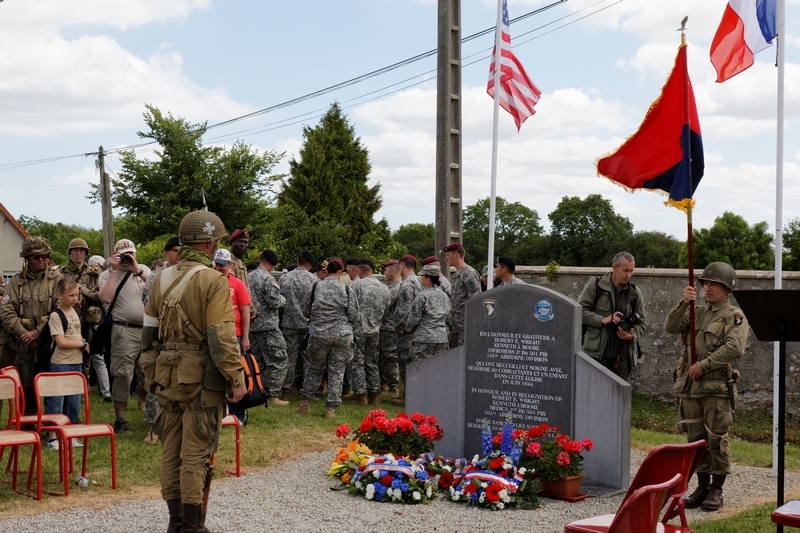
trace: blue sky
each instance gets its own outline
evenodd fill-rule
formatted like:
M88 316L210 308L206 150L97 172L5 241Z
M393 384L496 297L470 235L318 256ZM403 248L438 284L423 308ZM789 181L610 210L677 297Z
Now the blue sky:
M289 100L435 48L437 3L431 0L314 1L198 0L70 0L6 0L0 4L0 47L10 52L0 57L0 164L96 151L101 143L107 150L136 143L145 102L192 121L214 123ZM754 67L724 84L716 84L707 51L726 1L571 0L543 13L511 25L513 49L544 94L535 114L517 134L510 115L502 114L498 194L536 209L547 227L546 216L563 196L603 195L640 230L657 230L685 237L685 217L676 210L663 207L663 197L643 191L632 195L596 176L593 163L635 131L670 70L680 38L675 28L687 13L690 65L706 150L706 175L696 194L695 227L708 227L725 209L741 215L752 223L764 220L774 229L775 89L774 47L760 54ZM241 139L257 148L297 154L302 141L302 124L313 125L334 99L340 102L371 154L372 181L381 183L385 204L379 215L387 218L392 228L408 223L434 221L435 83L435 56L371 80L291 107L208 132L206 142L226 144ZM0 172L0 201L15 215L100 227L100 208L88 202L89 184L98 180L93 157L81 157ZM464 63L478 62L463 69L464 205L489 195L492 102L485 92L492 33L463 45ZM797 32L799 0L787 0L786 149L784 220L800 217L797 117L800 112L800 37ZM488 0L462 0L463 37L494 25L496 4ZM511 19L549 3L541 0L508 0ZM119 160L109 156L108 170L118 172ZM392 89L379 90L414 76Z

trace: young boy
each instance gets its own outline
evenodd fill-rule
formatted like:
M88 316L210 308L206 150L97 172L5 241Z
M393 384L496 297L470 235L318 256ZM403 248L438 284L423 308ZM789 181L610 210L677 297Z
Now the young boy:
M60 302L58 309L63 313L67 320L67 327L65 332L59 312L55 311L49 317L49 325L52 337L56 345L52 355L49 370L51 372L82 371L83 351L89 352L88 343L82 338L80 317L73 307L79 303L79 287L75 281L64 278L57 283L56 292ZM81 402L81 395L45 397L45 413L50 414L64 414L68 416L72 424L79 423L79 413ZM58 449L58 443L53 432L48 432L48 449ZM82 442L78 439L73 439L72 447L83 447Z

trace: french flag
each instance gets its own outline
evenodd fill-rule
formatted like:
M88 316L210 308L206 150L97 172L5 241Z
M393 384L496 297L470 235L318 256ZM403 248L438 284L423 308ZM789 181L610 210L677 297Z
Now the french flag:
M723 82L753 65L755 54L771 46L773 40L776 36L776 22L777 0L729 0L721 21L711 45L710 58L716 70L718 83Z

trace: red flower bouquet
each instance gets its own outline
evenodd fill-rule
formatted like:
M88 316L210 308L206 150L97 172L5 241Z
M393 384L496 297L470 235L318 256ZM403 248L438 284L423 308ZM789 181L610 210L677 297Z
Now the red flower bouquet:
M444 433L436 418L418 413L414 413L410 416L401 412L394 418L387 418L385 410L373 410L362 420L357 430L353 433L352 437L372 450L381 453L390 453L396 456L417 456L432 450L435 441L441 440ZM351 436L349 427L343 424L336 429L337 437L345 438Z

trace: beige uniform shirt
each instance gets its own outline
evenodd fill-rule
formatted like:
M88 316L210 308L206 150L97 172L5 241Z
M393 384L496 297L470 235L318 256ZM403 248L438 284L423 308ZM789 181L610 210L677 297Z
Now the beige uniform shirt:
M9 283L5 294L0 302L0 317L8 336L9 345L15 350L26 353L31 351L18 340L20 336L35 328L41 331L50 314L57 304L56 285L61 276L57 267L50 267L37 276L29 274L25 279L21 273L15 275Z

